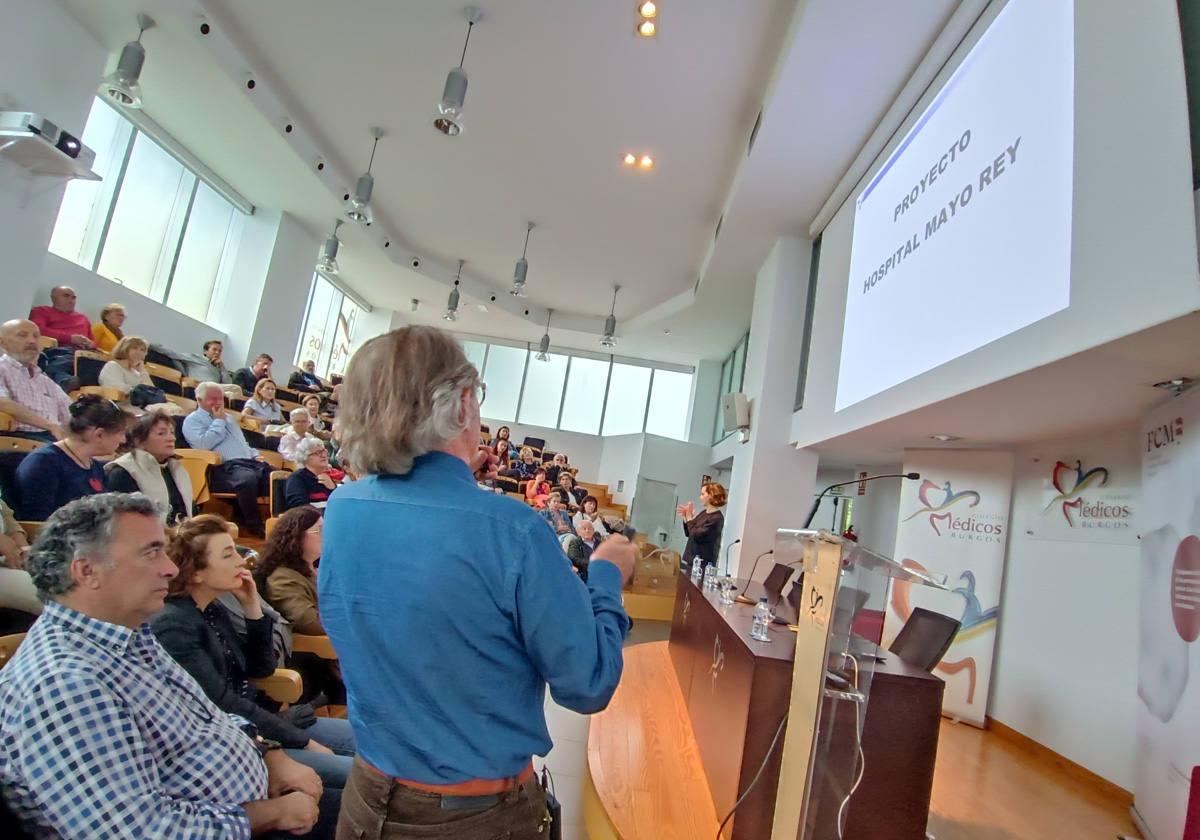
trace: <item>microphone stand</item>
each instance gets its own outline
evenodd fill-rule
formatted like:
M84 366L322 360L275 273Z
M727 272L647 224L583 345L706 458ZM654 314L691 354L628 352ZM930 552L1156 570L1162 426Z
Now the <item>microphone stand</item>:
M752 566L751 572L747 580L747 586L753 582L754 574L756 570L759 560L768 555L773 555L775 550L771 549L757 556ZM756 603L743 594L740 594L734 599L742 603L752 604Z
M729 554L731 549L735 546L741 543L741 539L739 538L728 545L725 550L725 566L724 575L728 577L729 571Z
M823 498L830 490L862 482L886 478L901 478L913 480L920 480L920 474L915 472L900 474L886 474L871 476L833 484L823 489L815 499L803 527L804 531L809 529Z

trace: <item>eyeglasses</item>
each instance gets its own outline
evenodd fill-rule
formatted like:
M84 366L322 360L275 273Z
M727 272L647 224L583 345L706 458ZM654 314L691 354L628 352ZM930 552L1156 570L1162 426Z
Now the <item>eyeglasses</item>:
M487 391L486 383L479 381L476 386L476 393L478 404L482 405L486 399Z

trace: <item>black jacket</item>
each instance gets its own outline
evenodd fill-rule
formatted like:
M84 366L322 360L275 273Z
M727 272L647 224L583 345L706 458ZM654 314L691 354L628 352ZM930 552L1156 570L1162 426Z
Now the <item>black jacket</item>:
M301 370L296 370L290 376L287 385L288 389L293 391L318 392L322 390L320 382L316 377Z
M311 740L307 733L257 703L258 692L247 680L271 675L277 666L272 636L273 620L268 616L255 620L246 620L247 642L242 645L227 611L215 601L202 612L189 595L167 598L163 611L151 619L151 627L161 645L197 682L212 701L224 711L239 715L257 726L263 737L278 741L286 748L302 748Z
M316 475L307 468L302 467L293 472L286 480L284 488L285 497L284 510L289 510L316 502L326 501L332 491L320 483Z
M258 381L258 378L251 367L246 367L236 371L233 375L233 382L240 387L246 397L252 396Z
M691 520L683 523L684 532L689 537L682 560L685 567L689 567L694 557L699 556L705 565L716 563L723 530L724 520L722 511L709 512L703 510Z

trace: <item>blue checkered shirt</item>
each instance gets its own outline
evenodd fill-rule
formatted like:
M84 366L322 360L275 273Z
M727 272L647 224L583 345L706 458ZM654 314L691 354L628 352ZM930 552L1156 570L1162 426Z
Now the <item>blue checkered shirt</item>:
M164 651L146 624L135 630L104 622L53 602L46 606L14 657L0 673L0 783L7 804L37 837L97 838L250 838L250 823L241 803L267 798L267 771L254 744L230 717L208 699L198 684Z

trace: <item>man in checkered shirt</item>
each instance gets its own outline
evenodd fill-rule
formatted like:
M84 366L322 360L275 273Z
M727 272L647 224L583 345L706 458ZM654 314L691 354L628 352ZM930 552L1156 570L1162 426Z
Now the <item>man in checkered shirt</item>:
M15 434L50 443L65 437L63 429L69 418L70 399L60 386L39 369L37 362L41 351L39 345L40 331L31 320L13 320L0 325L0 346L5 352L0 358L0 410L9 414L17 421Z
M244 731L248 723L222 712L207 698L202 688L160 647L145 621L162 608L168 582L178 571L165 552L165 538L156 503L144 495L110 493L81 498L53 513L25 562L46 608L0 676L0 785L5 803L33 836L95 840L114 838L247 838L280 832L285 836L333 837L341 792L325 792L316 773Z

